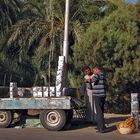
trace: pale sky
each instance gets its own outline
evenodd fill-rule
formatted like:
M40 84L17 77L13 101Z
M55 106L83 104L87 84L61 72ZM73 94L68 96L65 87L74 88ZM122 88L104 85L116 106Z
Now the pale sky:
M136 3L138 1L136 0L125 0L128 2L132 3Z

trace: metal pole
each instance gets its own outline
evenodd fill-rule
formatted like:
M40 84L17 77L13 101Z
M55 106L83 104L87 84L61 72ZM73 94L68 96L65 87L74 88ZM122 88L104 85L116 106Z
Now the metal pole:
M64 35L63 49L63 56L65 56L65 62L67 65L68 61L68 30L69 16L69 6L70 0L66 0L65 11L65 22Z

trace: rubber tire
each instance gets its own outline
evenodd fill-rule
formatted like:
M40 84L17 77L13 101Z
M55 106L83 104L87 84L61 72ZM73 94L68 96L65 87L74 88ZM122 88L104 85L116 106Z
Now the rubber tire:
M41 112L40 115L40 119L41 123L43 126L45 128L51 131L57 131L61 130L64 126L66 122L66 114L64 110L45 110ZM51 118L53 122L54 120L54 123L51 123L51 119L50 121ZM57 121L55 124L55 120Z
M0 110L0 113L3 112L5 116L6 117L4 121L1 122L1 119L0 122L0 128L6 128L11 124L12 120L12 115L11 111Z

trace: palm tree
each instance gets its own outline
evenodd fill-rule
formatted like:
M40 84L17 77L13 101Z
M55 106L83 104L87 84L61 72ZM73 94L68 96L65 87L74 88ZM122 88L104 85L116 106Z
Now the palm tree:
M15 55L15 49L17 54L19 63L23 63L25 55L27 54L31 57L36 68L38 75L39 73L39 78L41 75L44 77L52 75L53 74L46 74L51 72L46 72L47 69L56 69L57 60L56 58L60 55L62 54L63 35L64 23L64 11L65 1L45 0L43 0L40 7L39 8L36 4L29 2L25 3L22 9L22 13L20 19L15 24L10 31L8 40L7 41L7 49L11 56L13 51ZM74 31L76 37L78 41L82 30L80 23L76 20L75 24L71 22L70 32Z
M20 18L12 27L9 33L9 37L7 41L7 46L6 50L11 57L18 59L18 63L21 64L25 59L25 57L30 57L33 64L36 70L36 79L38 79L42 76L43 77L49 77L44 81L50 81L51 75L54 75L54 72L57 66L57 60L58 56L62 54L63 35L64 25L64 18L65 0L44 0L40 1L36 0L29 0L22 3ZM79 42L83 39L82 36L84 31L83 27L89 25L93 21L99 19L100 15L101 7L105 4L100 2L96 3L94 0L90 1L86 0L81 0L77 1L71 0L70 15L70 24L69 29L70 41L73 40L72 43ZM95 6L96 10L91 7L91 5ZM91 15L89 19L89 14ZM93 15L92 17L92 13L94 13Z
M21 1L15 0L9 0L11 1L7 0L1 0L0 3L0 18L1 16L0 23L0 31L1 35L5 34L9 29L10 26L14 24L18 17L18 15L20 11L20 7Z

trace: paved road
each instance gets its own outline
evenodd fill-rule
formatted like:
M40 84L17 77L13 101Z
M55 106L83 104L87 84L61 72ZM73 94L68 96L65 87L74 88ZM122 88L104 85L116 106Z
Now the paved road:
M93 126L80 125L78 126L74 126L70 129L72 130L54 132L48 131L46 129L42 128L22 128L24 129L10 128L0 129L0 140L79 140L77 139L82 140L140 140L140 132L138 133L133 134L129 135L120 135L117 130L114 130L110 132L101 134L97 133L96 132L95 127Z
M24 129L18 128L10 128L0 129L0 140L140 140L140 132L138 133L133 134L129 135L123 135L119 134L119 133L114 126L116 122L121 121L129 117L131 115L125 115L109 114L105 114L106 121L106 125L107 123L111 129L111 131L107 133L102 134L96 133L96 131L95 126L89 125L82 122L78 122L73 124L70 130L61 131L55 132L47 131L46 129L42 128L22 128Z

